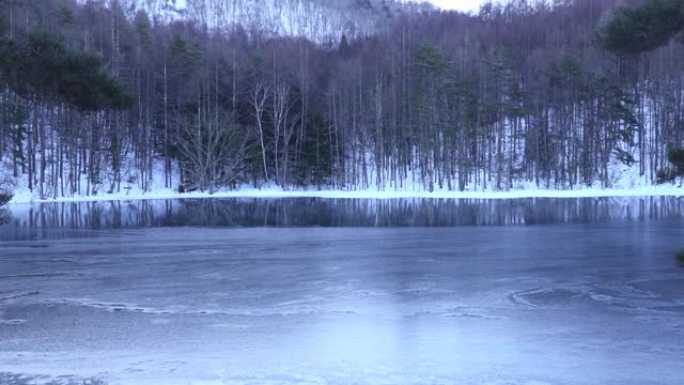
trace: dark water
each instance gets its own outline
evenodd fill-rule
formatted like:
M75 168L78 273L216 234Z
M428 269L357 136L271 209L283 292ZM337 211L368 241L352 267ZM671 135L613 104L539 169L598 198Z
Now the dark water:
M684 271L674 260L675 251L684 247L684 199L659 198L537 199L503 201L459 200L206 200L61 204L12 206L12 221L0 229L0 384L380 384L586 384L607 385L681 384L684 377Z
M606 223L620 221L679 220L684 217L684 197L634 197L630 198L600 198L554 199L540 198L505 200L400 199L382 200L330 199L303 198L297 199L208 199L155 201L60 203L12 206L7 219L8 225L0 226L0 237L7 240L17 239L68 237L77 234L79 230L94 230L153 227L413 227L544 225L568 223Z

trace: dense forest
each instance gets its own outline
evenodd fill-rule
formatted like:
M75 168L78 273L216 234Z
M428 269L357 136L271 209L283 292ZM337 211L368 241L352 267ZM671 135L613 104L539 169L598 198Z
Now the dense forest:
M258 1L188 1L180 11L163 1L0 0L0 176L6 184L25 182L26 188L43 198L159 188L212 191L224 188L276 185L282 188L508 190L522 185L561 189L589 186L616 187L626 170L635 170L640 179L652 183L672 180L684 167L670 165L684 141L684 48L677 38L684 19L679 10L666 9L669 29L655 31L651 42L629 35L630 20L643 20L644 1L595 0L515 1L503 5L485 4L477 14L439 11L428 6L377 0L332 1L327 8L312 0L269 0L260 13ZM673 0L651 0L659 4L681 4ZM642 8L622 10L617 5Z

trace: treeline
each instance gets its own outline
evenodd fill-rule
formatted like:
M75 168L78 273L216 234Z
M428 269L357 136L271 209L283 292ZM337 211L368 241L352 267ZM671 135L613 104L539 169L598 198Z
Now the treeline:
M118 1L78 3L70 0L0 1L2 52L0 59L0 151L7 171L16 178L27 177L29 188L45 197L120 191L133 185L149 191L156 176L162 175L164 187L207 190L244 185L323 186L334 188L510 189L523 182L549 188L571 188L591 184L609 187L617 181L620 170L635 166L644 180L656 181L659 169L668 170L667 150L684 144L684 70L681 66L682 48L675 40L650 53L615 55L606 50L599 33L616 8L617 0L572 0L549 3L518 0L504 6L485 5L478 15L415 10L386 17L386 27L366 36L339 36L339 40L323 43L233 24L225 29L208 26L196 18L163 21L141 10L131 15ZM30 72L39 57L46 73ZM42 49L58 57L45 59Z

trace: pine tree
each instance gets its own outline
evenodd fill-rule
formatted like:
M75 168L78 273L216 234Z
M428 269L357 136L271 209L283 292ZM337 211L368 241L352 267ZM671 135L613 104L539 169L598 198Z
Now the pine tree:
M667 158L668 156L668 161L672 164L674 168L674 172L676 176L684 175L684 148L672 148L668 150Z
M119 81L101 69L102 60L93 54L72 51L65 48L64 44L47 33L38 32L30 34L25 41L6 40L0 44L1 55L0 56L0 81L22 96L31 99L55 102L63 102L81 110L94 111L111 108L124 109L132 106L133 98Z
M636 54L652 50L669 42L673 36L684 28L684 2L680 0L653 0L641 7L634 9L620 9L600 33L604 46L612 52L620 54Z

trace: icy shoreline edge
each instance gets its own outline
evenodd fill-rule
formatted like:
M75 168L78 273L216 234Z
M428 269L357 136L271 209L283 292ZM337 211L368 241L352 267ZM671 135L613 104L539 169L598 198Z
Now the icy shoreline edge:
M188 199L235 198L260 198L267 199L292 198L362 199L391 199L414 198L441 199L512 199L535 198L592 198L615 197L662 196L684 197L684 188L671 186L653 186L628 189L595 189L589 188L573 190L561 190L527 189L503 191L421 191L387 190L383 191L373 190L284 190L275 188L261 189L243 189L228 191L221 191L213 193L202 192L179 193L172 190L166 190L143 193L124 193L66 197L60 197L53 199L41 199L29 193L17 193L9 203L14 204L48 203L53 202L83 202Z

